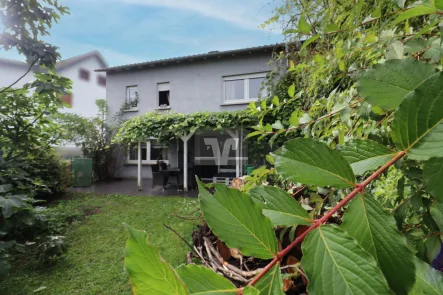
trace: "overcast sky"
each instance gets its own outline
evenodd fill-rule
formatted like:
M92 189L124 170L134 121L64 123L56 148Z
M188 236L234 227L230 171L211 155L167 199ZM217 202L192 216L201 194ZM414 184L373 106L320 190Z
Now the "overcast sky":
M271 15L275 6L282 2L278 0L68 0L63 0L64 5L69 6L71 10L71 14L62 17L58 24L53 26L48 42L60 47L61 58L67 58L93 50L99 50L111 66L193 54L203 53L214 50L226 50L277 43L282 40L281 34L278 27L262 29L260 25ZM0 57L16 59L23 59L14 51L6 52L0 49Z

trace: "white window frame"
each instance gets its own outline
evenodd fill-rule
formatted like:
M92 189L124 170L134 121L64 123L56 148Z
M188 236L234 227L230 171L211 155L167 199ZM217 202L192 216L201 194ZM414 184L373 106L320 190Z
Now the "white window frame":
M138 85L128 85L130 86L126 86L125 102L128 103L129 99L129 93L130 89L135 88L136 88L136 92L138 97ZM131 107L131 106L124 110L125 111L138 111L138 106L140 102L139 100L136 107Z
M269 72L261 72L259 73L247 74L228 76L224 76L223 78L222 87L222 91L223 103L226 104L247 104L258 100L258 96L257 98L249 98L249 79L258 78L266 78L267 73ZM229 81L233 81L235 80L244 80L244 99L227 99L226 96L226 82Z
M147 155L146 160L142 160L142 164L147 165L153 165L157 164L158 161L156 160L152 160L151 157L151 141L153 141L156 139L152 139L147 141L146 140L146 145ZM129 164L138 164L138 160L131 160L130 157L130 146L128 146L126 156L126 163ZM160 160L163 162L167 164L169 164L169 160ZM137 146L137 151L138 149L138 144Z

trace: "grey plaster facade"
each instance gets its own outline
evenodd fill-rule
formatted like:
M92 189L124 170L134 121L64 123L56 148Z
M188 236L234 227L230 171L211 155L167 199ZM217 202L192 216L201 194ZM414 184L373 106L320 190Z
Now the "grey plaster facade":
M106 97L109 107L109 118L120 109L126 98L127 86L138 86L138 110L124 113L124 118L128 118L141 115L147 112L156 111L165 111L169 110L158 110L158 83L169 83L170 92L170 111L185 113L192 113L198 111L207 111L211 112L230 111L245 109L250 101L228 103L224 102L223 85L224 77L239 75L263 73L271 71L270 61L272 56L272 47L257 51L242 51L231 54L210 55L206 57L192 58L177 61L165 60L165 62L142 66L130 65L125 69L123 65L116 70L107 70L107 80ZM137 167L134 163L130 164L123 160L117 176L125 178L133 178L137 176ZM171 142L169 148L169 164L173 167L180 166L177 147L179 142ZM144 165L142 170L143 178L148 178L152 176L150 166Z

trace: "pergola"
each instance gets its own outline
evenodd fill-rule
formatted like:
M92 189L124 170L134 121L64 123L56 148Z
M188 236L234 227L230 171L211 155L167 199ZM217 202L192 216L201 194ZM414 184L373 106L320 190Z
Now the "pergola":
M209 129L216 130L227 130L228 134L234 138L236 146L236 175L240 177L240 149L239 147L241 143L239 130L243 128L249 128L257 124L257 118L246 111L236 111L234 112L198 112L190 114L185 114L173 112L148 112L143 115L132 118L124 122L118 132L114 141L120 143L138 143L138 167L137 182L138 190L142 191L142 161L141 148L142 142L147 139L154 138L162 142L166 142L177 138L183 141L183 181L184 191L188 191L188 141L197 131L201 131Z

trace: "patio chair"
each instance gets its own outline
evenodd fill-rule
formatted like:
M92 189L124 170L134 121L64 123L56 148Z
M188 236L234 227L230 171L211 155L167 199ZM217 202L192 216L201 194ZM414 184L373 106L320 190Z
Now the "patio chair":
M160 170L165 171L168 169L167 164L163 162L161 162L160 165Z
M151 166L152 172L152 188L156 187L157 186L162 186L163 190L165 186L165 181L166 181L165 177L165 173L159 171L159 165L153 165Z

